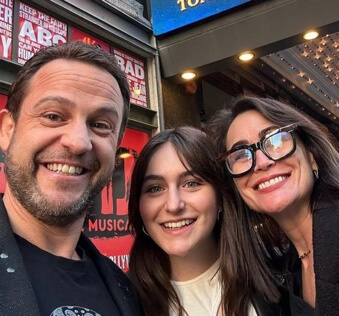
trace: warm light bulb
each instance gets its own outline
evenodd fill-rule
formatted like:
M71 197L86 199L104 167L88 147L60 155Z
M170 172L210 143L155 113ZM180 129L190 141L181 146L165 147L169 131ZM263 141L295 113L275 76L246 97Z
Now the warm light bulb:
M141 93L141 90L139 89L134 89L134 93L138 95L142 94Z
M183 73L182 73L181 77L186 80L190 80L196 77L196 73L192 71L187 71Z
M317 38L319 35L319 33L315 31L308 31L308 32L304 34L303 38L307 40L311 40Z
M129 152L125 152L127 153L121 153L119 156L119 158L124 159L126 159L132 156Z
M241 54L240 54L238 58L242 61L249 61L253 59L254 58L254 54L250 52L245 52Z

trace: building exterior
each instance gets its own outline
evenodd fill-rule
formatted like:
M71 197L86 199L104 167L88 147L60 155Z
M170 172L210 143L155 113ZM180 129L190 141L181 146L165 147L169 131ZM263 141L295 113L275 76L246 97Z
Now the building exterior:
M142 0L47 0L0 0L0 108L4 107L9 87L19 69L37 50L50 45L80 40L90 44L97 45L115 55L119 64L126 74L130 83L131 95L131 111L128 123L128 128L118 154L128 154L128 158L118 157L116 170L111 184L104 189L100 197L96 200L92 209L93 213L86 222L84 228L85 233L89 235L100 250L114 261L124 270L128 269L129 250L133 239L128 232L127 203L128 186L133 163L138 154L151 135L163 125L161 117L159 88L159 64L155 41L152 31L149 12L146 1ZM0 181L0 191L3 192L5 185L3 166L1 166ZM2 152L0 163L4 165L4 157Z
M129 79L132 98L128 128L119 151L116 170L111 184L105 188L94 204L91 215L86 221L84 230L102 252L113 260L124 270L128 270L129 252L133 240L128 230L127 201L130 177L133 164L143 146L152 134L167 127L183 124L189 124L201 127L214 112L241 94L252 94L280 99L290 103L327 125L333 134L339 139L339 89L339 28L337 0L123 0L0 0L0 108L4 107L10 85L21 66L39 49L52 44L80 40L103 48L115 55L119 64ZM4 155L0 152L0 193L5 190L5 178L3 173ZM320 38L310 41L303 40L302 35L309 30L317 30ZM238 59L239 53L247 51L254 53L254 60L244 63ZM196 74L196 79L185 81L180 74L189 70Z
M151 0L153 27L158 43L162 74L164 116L166 125L170 126L186 122L200 126L218 109L240 94L251 94L276 98L288 102L309 114L326 125L338 138L339 102L339 68L339 39L338 2L334 0L270 0L266 1L248 0L219 1L213 0L182 0L178 1L164 0ZM242 52L251 52L254 56L253 61L243 62L237 59ZM313 40L304 40L303 35L310 30L318 31L319 37ZM196 78L190 81L184 81L180 75L187 71L196 73Z

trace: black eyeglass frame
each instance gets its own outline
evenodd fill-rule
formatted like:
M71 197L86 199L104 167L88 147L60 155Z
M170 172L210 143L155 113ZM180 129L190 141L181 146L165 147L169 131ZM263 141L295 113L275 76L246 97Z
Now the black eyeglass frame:
M259 149L264 153L266 157L273 161L277 161L281 160L290 156L295 152L296 148L296 139L294 131L295 131L298 125L294 123L274 130L264 135L258 142L251 145L246 144L237 146L231 149L225 153L217 157L217 161L221 164L224 163L227 171L231 177L236 178L240 177L252 171L256 164L256 157L255 152ZM285 155L281 157L276 159L270 156L263 146L264 141L265 141L272 136L281 132L289 132L292 137L293 143L293 147L291 151ZM235 174L230 171L227 165L227 157L234 152L241 149L247 149L251 152L252 158L252 164L250 168L244 172L239 174Z

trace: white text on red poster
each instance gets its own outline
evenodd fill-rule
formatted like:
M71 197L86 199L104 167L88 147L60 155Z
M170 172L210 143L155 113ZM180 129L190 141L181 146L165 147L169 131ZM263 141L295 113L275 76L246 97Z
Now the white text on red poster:
M23 3L20 3L19 18L18 54L18 63L23 64L35 54L40 49L56 44L67 43L67 24L64 23L58 20L53 17Z
M146 107L147 105L147 97L145 71L145 65L143 61L126 53L121 50L114 48L114 54L120 67L125 73L129 82L131 94L131 101L132 103Z
M8 60L11 60L12 56L12 28L13 18L12 20L13 14L13 1L11 0L0 0L0 58L4 58Z

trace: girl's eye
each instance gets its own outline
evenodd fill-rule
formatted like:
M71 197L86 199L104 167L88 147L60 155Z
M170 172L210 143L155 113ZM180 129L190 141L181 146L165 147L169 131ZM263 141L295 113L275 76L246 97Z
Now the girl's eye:
M193 188L198 186L199 184L198 182L194 181L189 181L185 183L184 187Z
M150 193L155 193L163 191L163 188L159 186L153 186L151 187L146 191Z

